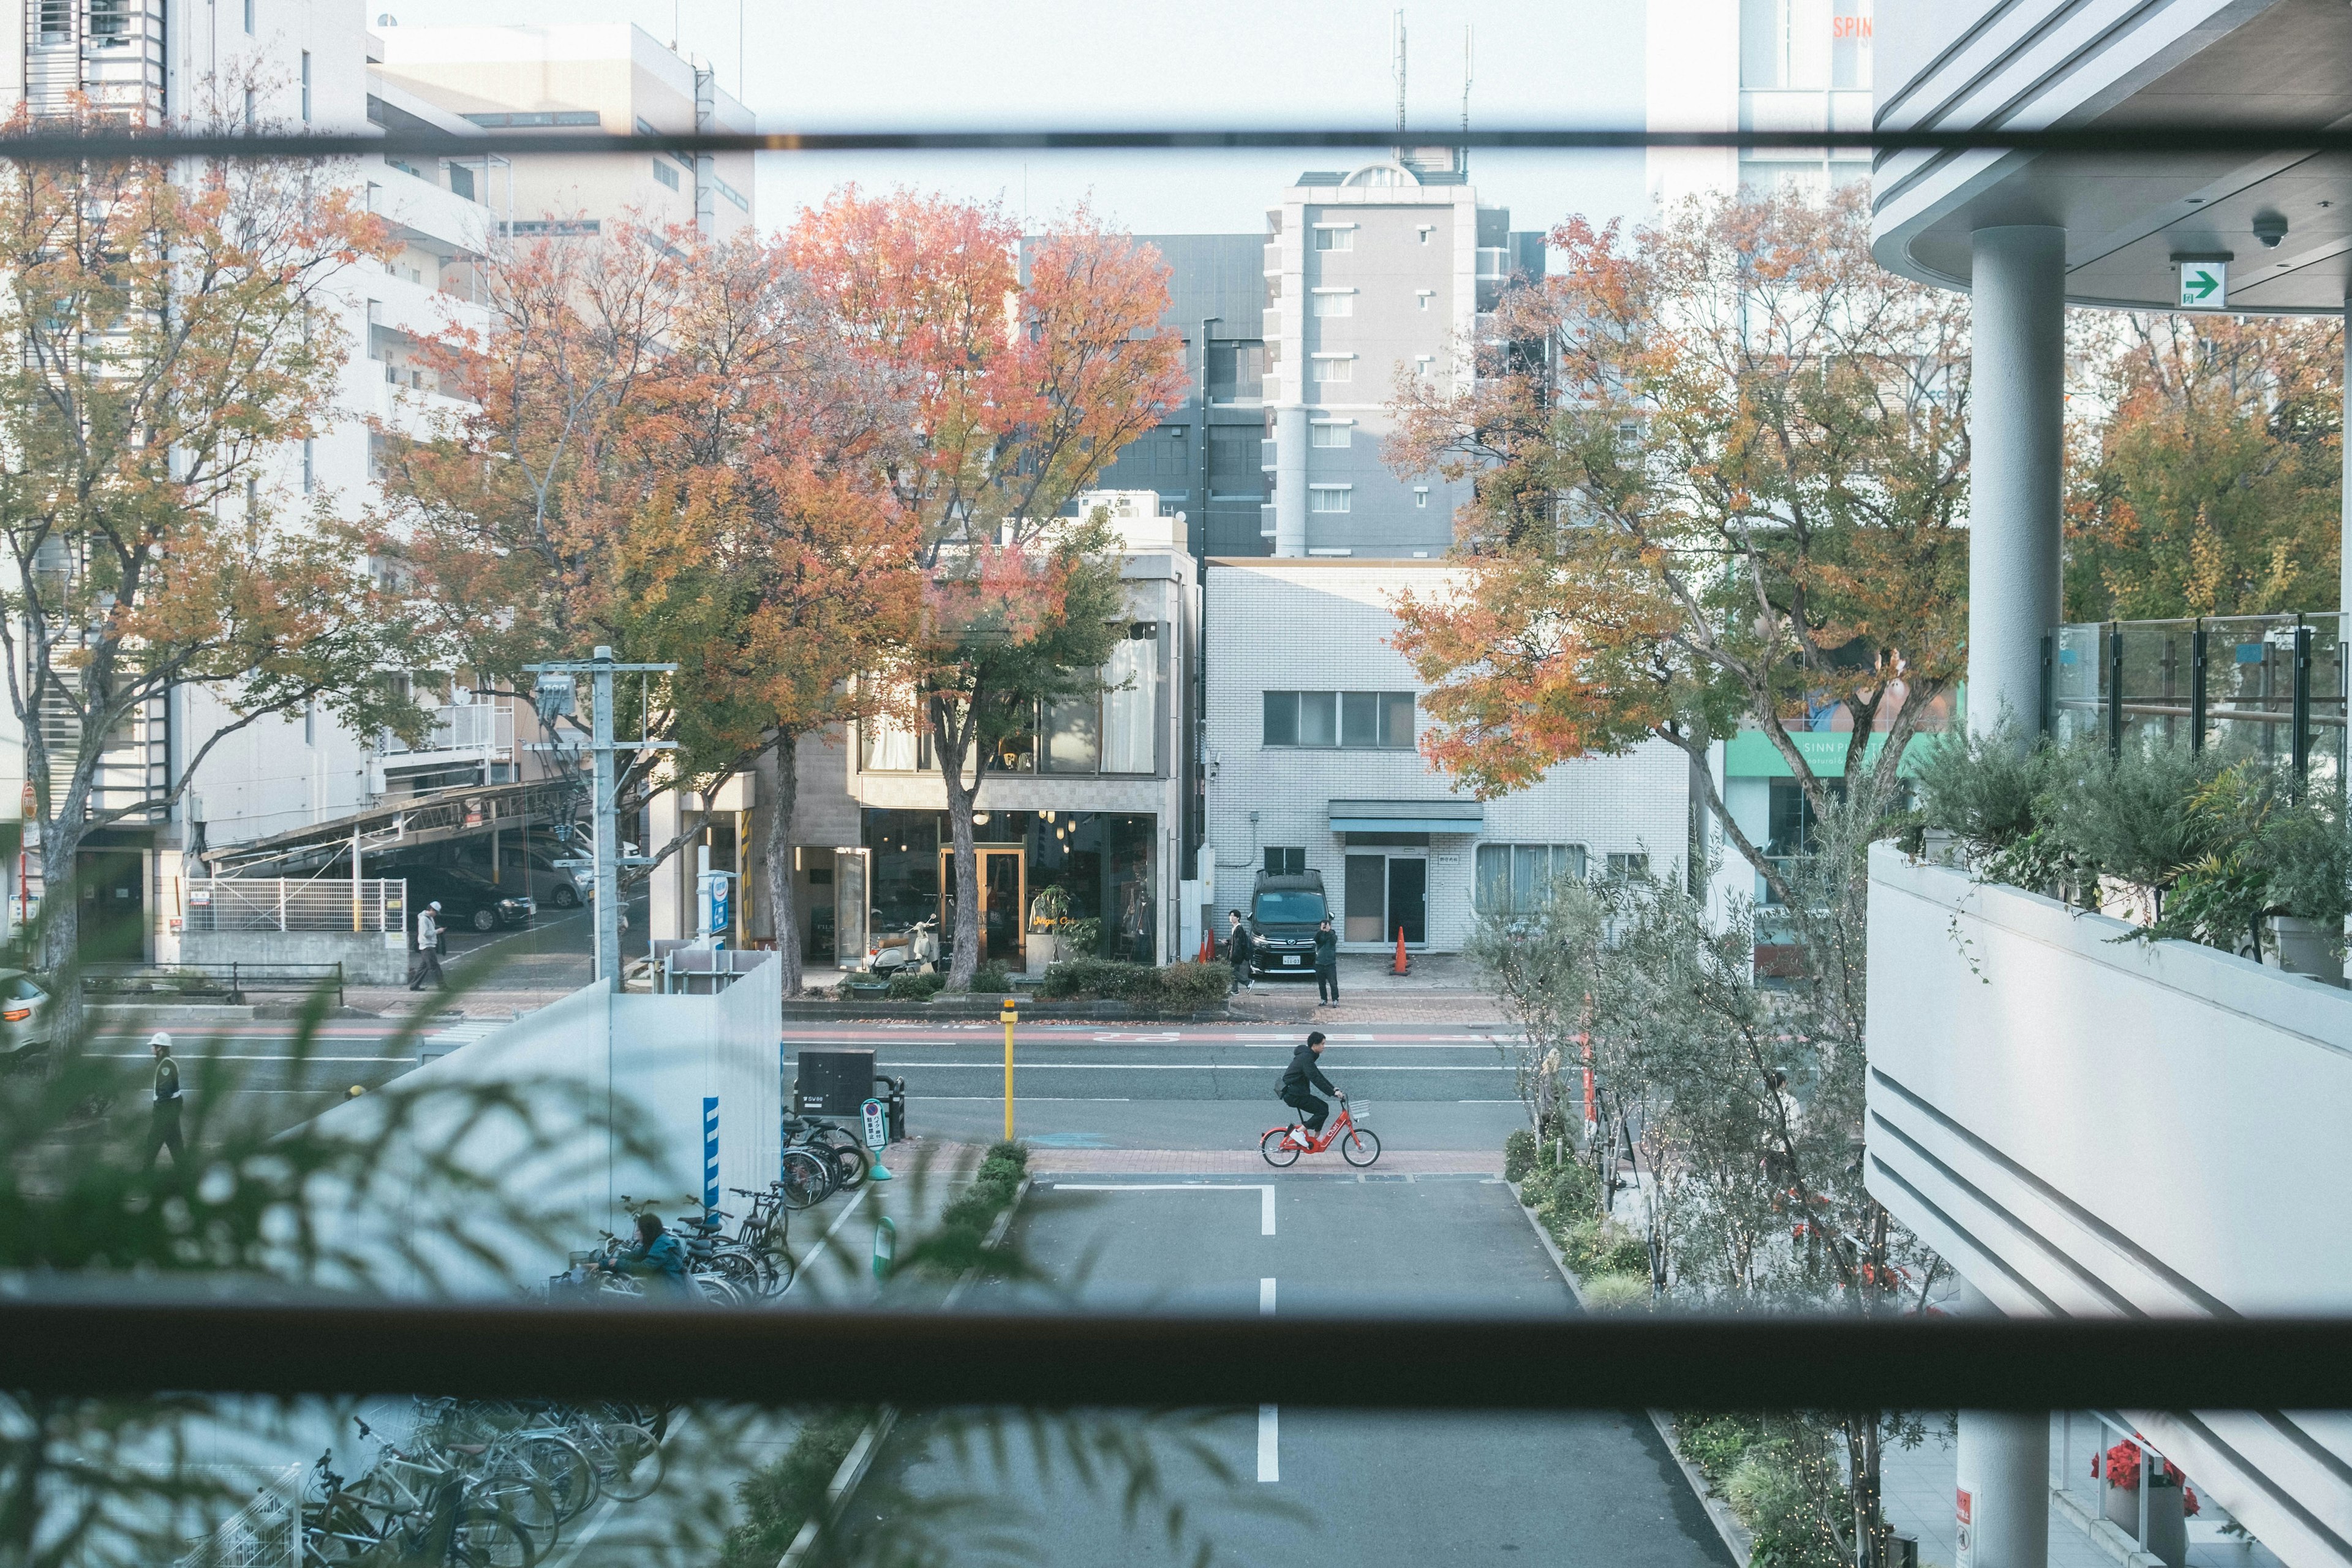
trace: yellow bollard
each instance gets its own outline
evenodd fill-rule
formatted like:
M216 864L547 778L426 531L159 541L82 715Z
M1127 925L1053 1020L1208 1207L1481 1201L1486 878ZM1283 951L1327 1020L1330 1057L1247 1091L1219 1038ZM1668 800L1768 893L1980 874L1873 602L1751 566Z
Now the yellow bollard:
M1013 1002L1008 997L1002 1005L1001 1019L1004 1032L1004 1142L1012 1142L1014 1136L1013 1084L1014 1062L1014 1029L1016 1016Z

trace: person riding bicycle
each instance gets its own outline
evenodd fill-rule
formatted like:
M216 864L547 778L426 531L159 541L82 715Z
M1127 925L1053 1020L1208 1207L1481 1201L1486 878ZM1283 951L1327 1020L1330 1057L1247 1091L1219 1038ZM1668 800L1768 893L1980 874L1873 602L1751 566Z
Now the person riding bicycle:
M1301 1113L1307 1138L1319 1135L1330 1106L1310 1090L1316 1087L1337 1096L1341 1091L1321 1072L1317 1059L1325 1049L1326 1036L1320 1031L1312 1031L1294 1053L1280 1082L1280 1100Z
M637 1245L623 1251L618 1261L623 1271L644 1277L646 1282L646 1294L688 1299L687 1252L677 1237L668 1233L659 1216L648 1212L636 1215Z

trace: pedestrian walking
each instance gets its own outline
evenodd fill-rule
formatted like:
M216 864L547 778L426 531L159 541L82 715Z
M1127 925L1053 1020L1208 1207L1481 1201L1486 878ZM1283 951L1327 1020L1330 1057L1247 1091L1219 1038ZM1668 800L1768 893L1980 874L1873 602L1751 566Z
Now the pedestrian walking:
M150 1133L143 1169L152 1170L159 1153L167 1149L173 1157L175 1171L184 1166L185 1158L182 1123L183 1099L178 1068L171 1054L172 1045L170 1034L159 1031L152 1036L149 1043L155 1066Z
M1229 960L1233 969L1233 983L1234 990L1248 989L1251 984L1251 956L1253 942L1239 910L1229 911L1230 924L1227 943Z
M1314 938L1314 958L1318 991L1318 1002L1337 1003L1339 999L1337 963L1338 955L1338 942L1333 923L1328 913L1321 921Z
M415 945L418 957L408 989L415 992L429 984L437 988L446 984L438 957L441 937L439 916L442 906L438 900L434 900L418 912L415 922Z

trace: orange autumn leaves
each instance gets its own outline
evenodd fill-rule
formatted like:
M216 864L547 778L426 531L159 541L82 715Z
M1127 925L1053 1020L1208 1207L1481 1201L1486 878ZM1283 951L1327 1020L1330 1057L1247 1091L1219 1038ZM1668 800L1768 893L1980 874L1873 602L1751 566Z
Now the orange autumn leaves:
M1573 219L1551 235L1557 267L1542 283L1508 291L1471 388L1406 386L1387 455L1396 468L1472 479L1476 500L1455 522L1468 578L1459 593L1406 600L1398 643L1433 686L1432 758L1482 794L1524 785L1559 759L1664 738L1697 755L1746 721L1767 732L1809 792L1822 793L1789 736L1814 713L1843 711L1856 749L1874 728L1891 734L1885 766L1960 673L1965 624L1966 302L1885 273L1869 257L1866 211L1858 193L1817 199L1786 192L1690 202L1630 234Z

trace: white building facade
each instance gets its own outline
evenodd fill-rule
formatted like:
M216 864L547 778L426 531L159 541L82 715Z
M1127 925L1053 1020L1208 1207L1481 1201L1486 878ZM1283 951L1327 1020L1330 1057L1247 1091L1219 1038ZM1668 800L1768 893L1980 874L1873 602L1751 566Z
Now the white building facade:
M1398 625L1391 604L1400 592L1444 595L1459 574L1443 563L1227 558L1210 561L1206 591L1206 812L1213 926L1222 932L1229 910L1245 909L1258 871L1319 872L1346 951L1391 952L1401 935L1408 951L1459 952L1471 938L1481 910L1531 907L1558 875L1634 868L1679 879L1686 865L1691 784L1686 759L1664 742L1558 764L1536 784L1483 803L1454 789L1417 749L1429 722L1412 667L1390 643Z

